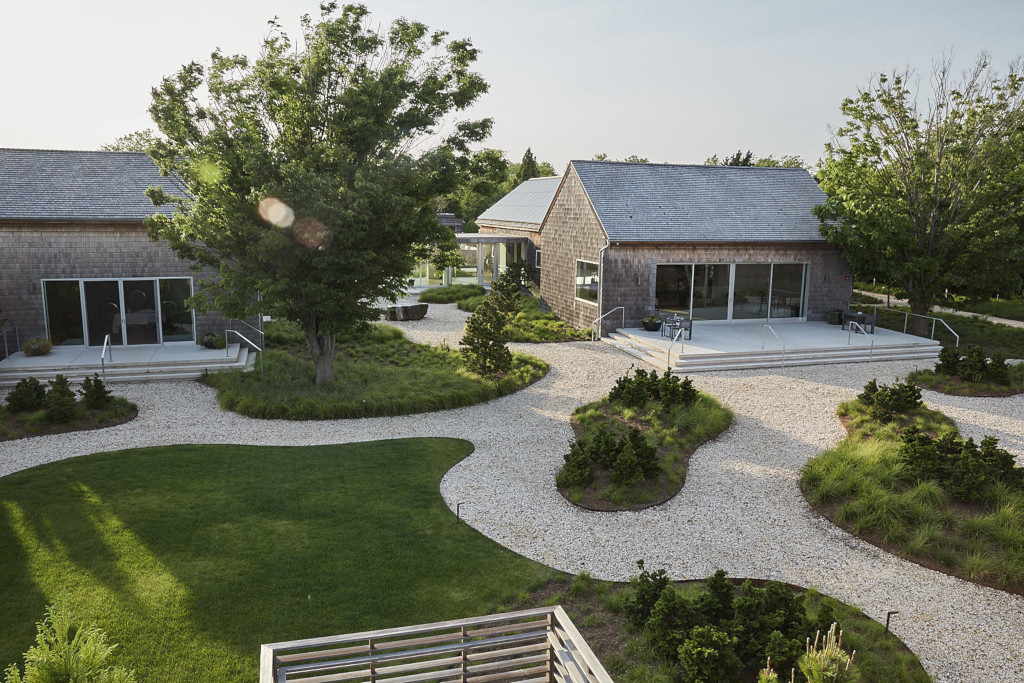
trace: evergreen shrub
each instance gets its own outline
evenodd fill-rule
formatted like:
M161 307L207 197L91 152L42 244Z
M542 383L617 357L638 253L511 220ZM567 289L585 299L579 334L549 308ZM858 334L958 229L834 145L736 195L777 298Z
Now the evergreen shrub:
M884 423L892 422L897 414L903 414L922 405L921 389L910 382L901 382L899 378L891 385L878 385L877 380L873 379L866 384L863 391L858 397L861 403L869 407L871 418Z
M96 374L92 377L86 377L83 381L83 387L79 392L83 399L84 406L89 409L101 409L106 407L111 401L112 392L108 389L98 375Z
M46 408L46 418L49 422L58 423L68 423L74 418L76 406L75 395L66 377L59 373L54 379L49 382L49 388L46 394L45 402Z
M45 406L46 389L35 377L22 378L5 398L8 410L13 413L28 412L39 410Z
M467 321L465 334L459 343L464 347L462 351L465 365L471 371L482 376L492 376L508 371L512 365L512 356L507 346L508 334L505 328L508 322L508 316L501 312L488 296Z

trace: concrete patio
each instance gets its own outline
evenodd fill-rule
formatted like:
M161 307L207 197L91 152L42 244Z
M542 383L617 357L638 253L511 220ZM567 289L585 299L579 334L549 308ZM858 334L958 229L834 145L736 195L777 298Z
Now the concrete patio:
M102 348L79 346L56 346L45 356L28 356L21 352L15 353L0 362L0 387L12 386L23 377L34 377L42 381L51 379L58 374L63 374L70 380L76 382L98 373L108 382L144 381L174 379L194 379L206 372L217 372L250 367L255 358L246 347L231 343L226 349L208 349L190 342L170 342L160 345L119 346L108 349L106 358L101 361Z
M769 325L759 321L748 323L703 321L696 320L693 325L692 339L674 341L660 331L650 332L640 328L622 328L603 338L607 342L660 368L671 367L677 372L776 367L890 360L934 360L941 349L938 341L876 327L873 334L866 334L823 322L774 322Z

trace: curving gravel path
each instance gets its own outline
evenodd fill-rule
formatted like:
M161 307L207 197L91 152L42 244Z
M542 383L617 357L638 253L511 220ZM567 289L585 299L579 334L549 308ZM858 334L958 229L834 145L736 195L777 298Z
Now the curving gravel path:
M491 538L531 558L569 572L589 571L597 578L623 580L635 572L635 560L643 557L651 568L665 567L674 578L703 578L721 566L732 575L782 580L816 588L860 607L869 615L884 622L886 610L899 610L891 628L919 655L926 669L937 681L1024 681L1024 598L965 582L909 563L859 540L811 512L796 486L800 469L807 459L844 437L834 410L839 402L853 397L873 376L887 383L915 368L915 363L873 363L693 375L694 384L719 398L736 413L736 422L722 437L694 453L683 492L667 504L641 512L589 513L566 503L554 488L554 476L572 434L567 421L574 407L602 396L634 360L605 344L583 343L521 346L552 365L549 375L527 390L482 405L416 416L298 423L251 419L219 411L213 390L193 382L120 385L117 392L140 404L140 416L133 422L103 430L0 443L0 475L59 459L122 448L181 443L228 443L262 445L313 445L413 436L450 436L472 440L477 450L447 473L440 488L450 508L462 503L462 517ZM925 392L925 400L954 419L965 435L995 434L1020 459L1024 449L1024 396L1000 399L960 398ZM451 306L433 306L426 320L399 324L415 340L457 345L466 315Z

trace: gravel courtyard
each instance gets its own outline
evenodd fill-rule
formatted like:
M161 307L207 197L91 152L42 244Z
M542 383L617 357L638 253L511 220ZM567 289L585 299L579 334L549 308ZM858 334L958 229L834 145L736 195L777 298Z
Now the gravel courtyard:
M0 476L46 462L95 452L174 443L226 443L264 445L310 445L417 436L449 436L472 440L477 450L445 475L441 492L452 509L460 502L463 518L486 535L526 556L569 572L588 571L598 578L623 580L635 572L635 561L643 557L650 568L666 568L674 578L702 578L721 567L734 576L775 579L812 587L858 606L883 623L888 610L898 610L891 628L919 655L927 671L939 681L1024 680L1024 598L977 586L906 562L857 539L812 513L796 486L801 466L811 457L845 436L834 410L873 377L887 383L915 368L913 363L872 363L693 375L695 386L714 395L737 414L735 423L723 436L694 453L684 489L672 502L643 512L597 513L583 511L565 502L554 489L554 477L572 434L567 420L575 406L602 397L635 360L605 344L581 342L555 345L524 345L520 348L551 363L551 373L529 389L488 403L451 411L401 417L299 423L251 419L218 410L214 391L192 381L117 386L116 391L139 404L140 416L131 423L103 430L0 443ZM925 391L925 402L952 417L965 435L994 434L1019 460L1024 452L1024 396L999 399L949 397ZM416 341L457 343L466 316L451 305L432 305L426 320L398 324Z

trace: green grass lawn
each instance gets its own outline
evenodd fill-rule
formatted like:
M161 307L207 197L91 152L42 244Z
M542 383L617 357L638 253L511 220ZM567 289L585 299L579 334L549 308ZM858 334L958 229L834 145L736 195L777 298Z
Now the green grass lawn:
M437 492L443 473L473 450L469 442L450 439L411 439L348 445L311 447L177 446L125 451L71 459L0 478L0 670L18 660L31 643L46 605L63 598L82 619L96 622L119 647L114 661L136 669L140 682L209 681L254 681L260 643L406 625L485 614L562 575L505 549L456 519Z
M454 408L487 401L513 392L544 376L549 367L538 359L522 354L513 354L513 370L498 379L483 378L463 370L460 353L454 349L416 344L406 339L399 329L386 325L374 325L368 333L338 339L334 384L314 385L314 369L297 326L279 322L269 326L263 371L209 374L204 381L218 390L218 399L222 407L251 417L303 420L398 415Z

